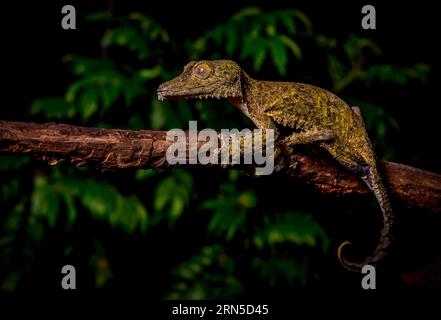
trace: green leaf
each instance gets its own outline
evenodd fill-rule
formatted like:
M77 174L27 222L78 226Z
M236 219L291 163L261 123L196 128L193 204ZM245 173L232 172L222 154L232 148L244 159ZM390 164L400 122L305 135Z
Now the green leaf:
M284 35L279 35L280 38L283 43L284 44L289 48L295 57L299 60L301 60L302 56L302 54L301 50L299 46L295 41L288 37Z
M346 68L345 67L335 55L329 53L328 58L328 71L331 77L333 83L333 87L336 88L340 82L344 79L345 76L348 72Z
M145 80L150 80L159 77L161 73L162 68L159 65L149 69L142 69L138 71L139 77Z
M169 178L166 178L161 181L160 182L156 188L154 196L154 200L153 204L154 208L156 211L160 211L164 209L166 205L170 198L170 192L173 188L173 180Z
M366 38L361 38L353 34L351 34L348 38L343 45L345 52L350 61L352 65L358 64L359 65L363 63L365 59L365 55L364 53L365 49L369 49L373 53L376 55L381 55L381 51L377 44L373 40Z
M257 202L257 200L256 196L254 192L250 190L249 190L242 192L238 197L238 204L245 209L250 209L255 207Z
M308 267L305 262L301 263L292 258L286 258L275 256L273 256L269 259L254 258L252 263L252 267L260 271L260 277L266 281L272 286L275 286L280 283L287 283L292 286L295 280L299 280L303 284L305 284L306 278L308 271Z
M128 234L132 234L137 228L142 232L146 232L148 225L148 212L136 196L124 196L113 186L106 183L92 180L84 180L60 176L54 182L52 187L64 201L67 209L68 219L68 229L75 222L77 213L76 198L82 206L90 212L93 218L103 221L108 221L113 227L122 227Z
M101 93L100 98L102 102L103 110L107 111L114 104L118 98L120 94L120 92L119 87L115 87L108 84L102 83L99 86L99 92Z
M0 154L0 171L11 171L16 170L28 163L30 162L30 158L22 155L20 155Z
M253 58L253 66L255 71L258 71L263 63L266 57L267 53L267 43L261 38L255 38L250 46L250 51L252 52Z
M82 79L71 84L68 88L66 92L65 98L67 102L72 103L77 99L77 95L78 95L83 86L87 85L89 81L89 79Z
M156 172L154 169L137 169L135 175L135 179L138 181L143 181L148 179L153 176L155 176Z
M173 274L176 279L171 290L166 297L168 299L172 298L177 299L208 299L231 298L236 297L244 291L244 287L234 275L235 269L235 263L234 259L226 254L221 246L217 245L203 247L196 255L183 262L176 268L174 269Z
M132 196L131 200L131 204L132 204L134 208L134 212L135 212L137 217L136 217L135 221L139 224L139 228L142 233L144 233L147 231L149 223L149 216L147 211L144 205L140 202L138 198Z
M224 25L220 25L214 28L206 34L206 37L213 39L216 45L219 46L221 45L223 39L225 34L226 34ZM199 41L201 41L200 39Z
M270 50L273 64L275 65L280 75L285 75L286 73L286 68L288 60L288 58L286 48L284 44L281 39L278 37L273 39L270 43Z
M142 35L135 29L131 27L127 26L121 26L113 29L108 30L104 35L102 41L102 46L106 47L113 46L118 46L125 47L137 54L139 60L143 60L149 57L149 50L146 42Z
M228 56L231 58L237 46L238 40L237 27L238 26L232 25L225 29L226 39L226 51Z
M287 12L293 15L292 16L296 18L302 22L308 34L311 34L312 32L312 25L311 21L302 11L298 10L291 10Z
M260 8L256 7L252 6L254 7L246 7L242 9L236 13L232 16L231 20L244 20L250 17L258 15L263 11Z
M36 176L34 179L34 189L32 193L31 200L31 214L39 218L46 218L46 219L50 228L56 227L55 226L59 212L60 199L58 195L52 187L48 182L46 178L42 176Z
M132 78L127 78L123 84L124 99L126 107L130 106L135 98L145 93L145 90L141 82L135 77L130 77Z
M45 98L39 99L34 100L32 104L29 112L33 115L43 113L47 119L53 119L72 118L75 114L75 110L71 103L70 103L63 98Z
M335 38L331 38L327 36L320 34L315 36L315 40L316 40L318 46L326 48L331 49L335 48L337 45L337 41Z
M416 79L422 81L424 81L429 70L428 66L423 64L417 65L412 68L408 68L391 65L383 64L378 64L369 67L363 75L362 78L365 81L369 83L375 80L379 80L383 82L393 83L399 85L404 85L411 79Z
M208 228L211 233L218 235L224 234L227 241L230 241L234 236L243 226L246 220L248 210L252 209L256 206L257 200L253 190L246 190L240 193L236 190L234 182L231 182L222 184L221 189L222 193L219 198L206 200L200 206L201 209L213 210L213 214L208 225Z
M83 120L87 120L97 111L98 107L98 97L95 90L85 90L82 94L80 98L80 102L81 112Z
M0 287L3 290L9 292L15 292L15 291L18 286L21 276L21 271L16 271L8 274L2 281Z
M20 229L22 225L23 221L25 217L24 213L25 211L25 204L24 206L25 201L16 204L9 213L4 221L3 226L2 226L4 234L6 234L11 233L15 235ZM0 241L2 242L4 241L3 237Z
M171 208L170 210L171 218L172 220L176 220L182 213L185 205L184 200L182 197L176 196L172 198Z
M285 14L281 14L280 16L280 20L282 23L286 28L290 34L295 34L296 32L296 26L294 20L294 19L291 15Z
M167 118L168 111L170 107L168 101L159 101L159 100L155 98L151 100L150 125L151 129L156 130L164 129L167 122Z
M153 205L155 209L155 215L153 223L157 223L167 217L169 221L169 224L173 224L182 214L186 206L189 202L193 186L193 178L189 173L183 170L177 170L171 175L161 180L156 187L153 198Z
M63 199L67 210L67 220L66 229L68 230L73 226L76 221L77 217L77 210L75 205L73 196L72 195L68 193L64 193L63 195Z
M112 19L112 13L108 11L102 11L100 12L94 12L86 15L85 17L85 21L107 21Z
M262 249L265 244L271 246L281 243L290 242L299 245L306 245L314 248L320 240L323 251L328 250L329 242L324 231L318 223L314 221L310 215L308 215L296 212L290 212L276 218L274 222L267 222L265 227L257 232L254 238L254 243L258 248Z

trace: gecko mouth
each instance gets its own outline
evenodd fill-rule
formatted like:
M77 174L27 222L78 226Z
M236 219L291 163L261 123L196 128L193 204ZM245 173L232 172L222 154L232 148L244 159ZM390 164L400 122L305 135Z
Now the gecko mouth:
M177 91L164 90L162 91L158 90L157 92L159 101L160 100L173 99L202 99L219 98L217 99L223 98L223 97L212 94L197 93L193 94L185 94L181 92Z
M210 87L213 89L211 90L205 85L189 88L171 88L167 86L168 82L167 82L160 85L157 90L158 100L173 99L203 99L218 98L216 99L224 98L228 98L219 92L218 87L218 83L213 83ZM201 92L191 92L194 91L200 91Z

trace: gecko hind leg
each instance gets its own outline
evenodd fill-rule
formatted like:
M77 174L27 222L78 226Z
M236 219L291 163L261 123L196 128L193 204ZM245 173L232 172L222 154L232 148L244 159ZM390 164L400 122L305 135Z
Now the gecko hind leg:
M343 250L344 247L352 243L349 241L345 241L338 247L337 254L339 261L346 269L359 272L365 264L369 264L376 265L384 257L391 242L391 230L393 222L393 216L392 211L386 190L375 166L367 164L362 158L352 154L347 154L341 153L328 147L327 149L338 162L361 178L372 191L375 196L383 214L383 227L381 232L380 241L375 249L373 254L361 262L350 262L344 257ZM324 145L325 149L328 146Z
M289 167L292 169L296 169L297 163L292 156L293 155L287 157L282 150L284 144L284 147L291 148L295 145L302 144L307 144L317 142L324 142L329 141L335 138L335 137L331 130L321 130L323 131L304 132L298 133L294 133L284 138L279 140L278 144L275 151L275 171L280 171ZM279 148L282 147L282 149Z

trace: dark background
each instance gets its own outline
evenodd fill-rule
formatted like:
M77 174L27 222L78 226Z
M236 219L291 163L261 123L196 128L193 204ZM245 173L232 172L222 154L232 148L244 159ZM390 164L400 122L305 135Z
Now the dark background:
M246 6L256 5L268 11L287 8L295 8L303 11L313 23L314 32L343 41L351 33L372 39L382 50L381 57L372 57L372 62L387 63L407 67L421 62L431 66L426 82L409 81L406 85L379 84L369 87L355 84L343 93L383 106L399 125L399 130L389 132L384 141L378 141L380 157L437 172L441 171L441 157L439 153L439 39L438 12L433 1L403 2L343 2L244 1L192 2L112 1L112 11L120 15L137 10L157 20L177 43L185 39L194 39ZM189 170L198 191L186 208L186 212L170 232L167 223L148 230L148 237L138 234L129 235L118 229L111 229L102 221L92 219L83 211L71 231L64 232L61 219L56 228L47 228L36 257L22 275L15 290L59 290L61 266L69 263L77 266L78 289L95 289L96 271L91 267L90 258L95 249L92 239L98 237L107 254L105 261L111 265L113 277L101 288L113 290L142 290L145 295L157 298L164 298L177 280L172 275L173 268L207 244L217 243L217 238L204 232L210 216L201 216L197 209L199 199L215 197L215 186L225 182L225 174L212 169L206 170ZM73 53L83 56L98 56L102 55L99 40L107 26L82 23L85 13L106 10L109 1L52 1L32 2L7 2L0 7L2 55L2 104L0 118L6 120L47 122L43 114L32 114L26 111L35 99L51 96L63 96L72 78L62 60L64 54ZM380 225L378 208L368 199L329 197L279 176L269 180L246 177L237 182L237 190L255 188L258 204L253 213L258 215L261 210L273 211L290 209L309 213L323 226L331 242L329 251L324 255L299 246L294 250L287 245L276 250L309 257L315 267L307 277L306 284L292 284L279 279L274 286L265 278L249 270L254 255L238 245L244 238L220 242L228 254L235 257L235 277L239 279L245 289L239 295L223 293L223 285L210 280L205 298L251 297L282 297L300 287L319 289L332 288L360 290L360 276L342 270L335 257L335 250L341 240L353 237L369 236L375 241ZM377 274L377 288L394 288L440 286L439 218L435 214L405 208L399 203L392 202L400 218L395 235L396 240L387 261ZM305 48L302 63L290 64L283 80L308 82L330 89L329 79L325 74L326 65L314 50ZM102 173L92 168L87 172L71 173L86 177L95 177L115 185L125 195L140 194L139 188L147 188L141 194L150 201L154 186L163 176L150 183L136 184L124 173ZM33 160L24 170L4 173L5 180L19 175L23 193L32 193L32 176L51 171L43 163ZM63 30L60 25L61 7L66 4L74 4L77 14L77 30ZM360 25L363 4L374 4L377 14L377 30L363 30ZM183 54L166 53L161 60L168 70L179 70L189 59ZM248 63L249 74L261 79L276 80L280 77L271 64L264 64L259 72L252 71ZM122 114L117 111L106 119L112 127L131 128L120 119L133 111L125 109ZM427 281L413 280L412 274L432 265ZM61 121L78 125L94 125L90 122L72 118ZM3 208L4 219L12 204L8 202ZM72 254L64 255L67 244L74 248ZM25 243L26 234L16 234L18 240ZM145 101L144 116L148 114L149 101ZM218 285L220 294L210 291ZM162 80L155 79L152 88ZM283 202L276 199L294 199ZM67 171L65 163L61 170Z

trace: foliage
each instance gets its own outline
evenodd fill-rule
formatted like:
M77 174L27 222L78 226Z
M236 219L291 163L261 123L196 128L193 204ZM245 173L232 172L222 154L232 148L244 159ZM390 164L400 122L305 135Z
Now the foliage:
M242 254L231 249L232 245L253 256L245 266L253 271L255 281L262 281L276 287L286 282L306 285L312 269L304 255L314 251L322 257L327 254L330 242L323 227L307 213L298 211L289 198L284 201L288 211L264 207L258 195L265 194L267 186L249 183L254 179L236 171L213 173L213 183L207 183L209 173L199 173L181 169L167 172L148 170L128 172L119 180L90 168L77 169L61 164L51 168L43 167L25 157L0 156L0 169L2 176L0 198L4 211L0 225L0 284L2 289L13 291L20 287L37 258L39 246L50 241L46 235L60 228L68 233L89 219L103 226L110 226L112 233L122 232L123 237L149 238L166 224L169 234L180 228L180 220L207 219L206 229L210 242L186 253L187 260L172 268L175 281L167 290L167 298L234 298L245 294L246 289L238 271ZM158 83L176 74L181 66L163 64L163 55L180 56L183 60L205 58L232 58L253 69L256 73L266 66L279 76L288 80L289 72L303 60L311 46L328 66L327 77L333 89L354 105L360 106L369 131L383 154L388 135L399 127L393 116L376 102L349 95L351 85L374 86L379 83L402 86L416 80L425 81L429 68L422 63L411 67L370 63L372 56L381 58L381 49L371 40L350 34L344 42L313 32L313 22L302 12L294 9L266 11L256 7L245 7L225 21L195 38L174 40L159 22L139 12L118 17L108 12L90 13L85 20L92 25L108 25L100 41L103 56L87 57L69 53L63 59L73 80L67 85L64 96L35 99L29 109L29 115L50 120L68 121L95 126L164 130L177 127L185 129L190 119L197 119L206 126L214 128L239 127L245 125L244 119L228 105L214 108L211 101L195 102L193 108L188 101L157 101L155 91ZM85 239L93 245L95 252L89 259L97 288L106 287L118 276L112 267L111 251L98 236ZM301 248L303 253L293 257L286 254L286 248ZM69 256L74 248L64 241L64 255Z
M311 23L307 16L302 12L297 10L281 10L265 13L260 8L254 7L246 7L235 14L224 24L219 25L207 32L193 43L193 58L196 59L207 53L211 43L214 43L216 50L211 58L218 58L223 57L234 58L238 57L241 60L252 59L254 71L258 71L266 59L270 60L277 69L281 75L285 75L290 55L299 60L302 58L302 52L300 46L292 37L300 36L311 33Z
M264 228L256 232L253 240L257 247L261 248L265 245L274 246L281 243L290 242L299 245L306 245L312 247L316 247L318 239L322 241L322 251L326 252L329 246L329 242L325 233L321 226L314 221L311 216L296 212L289 212L283 216L279 216L273 221L267 218Z
M236 297L244 291L243 286L234 275L235 268L236 268L234 259L226 254L223 248L217 245L203 247L200 252L178 266L174 271L174 275L178 280L173 286L170 293L165 297L169 299L219 299L232 298Z
M66 228L70 228L77 218L77 207L80 206L87 210L94 219L105 220L113 227L120 227L130 234L135 232L138 228L145 234L148 224L148 216L145 208L135 195L123 196L111 185L107 183L94 180L81 180L74 177L68 177L59 175L55 175L48 178L44 176L36 176L34 179L34 188L31 197L31 204L30 213L38 219L46 221L49 227L54 228L57 224L60 206L64 205L67 216L64 222Z
M173 173L173 174L161 180L157 186L154 193L153 204L155 211L155 215L153 218L153 223L166 219L171 223L177 220L181 215L185 207L189 203L192 190L193 180L191 175L185 171L180 170Z

